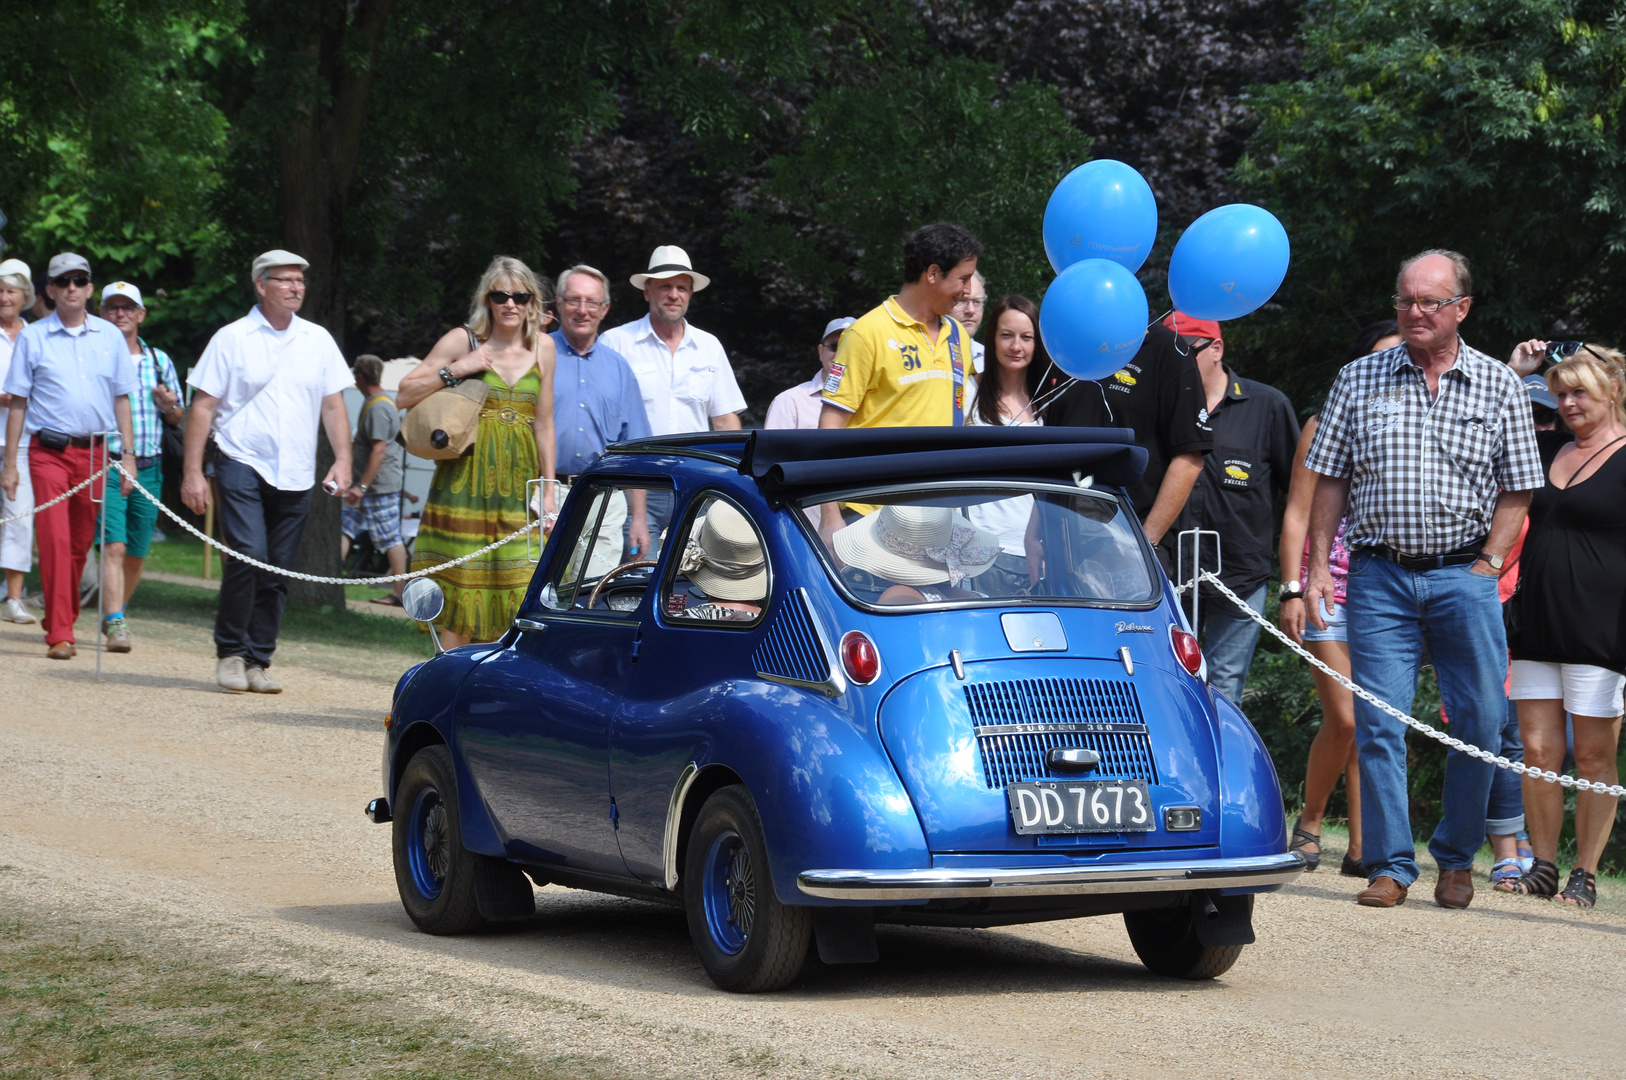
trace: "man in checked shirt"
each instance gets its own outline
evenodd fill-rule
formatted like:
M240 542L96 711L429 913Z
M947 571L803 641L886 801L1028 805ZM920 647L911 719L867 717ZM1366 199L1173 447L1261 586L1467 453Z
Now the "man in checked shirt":
M1523 386L1507 366L1469 347L1457 333L1472 304L1468 260L1453 251L1429 250L1402 263L1393 300L1404 344L1357 360L1339 372L1305 463L1320 475L1312 504L1310 567L1305 597L1311 622L1322 628L1334 594L1327 556L1347 501L1349 564L1346 599L1353 681L1404 712L1412 706L1425 633L1454 736L1476 746L1497 749L1505 713L1506 644L1497 587L1498 574L1526 516L1532 493L1545 483ZM1356 698L1356 737L1361 773L1363 849L1369 884L1355 899L1365 906L1392 907L1403 902L1418 873L1409 813L1404 725ZM1440 822L1428 845L1440 871L1434 899L1442 907L1466 908L1472 899L1471 865L1484 839L1486 804L1494 766L1458 753L1447 764Z

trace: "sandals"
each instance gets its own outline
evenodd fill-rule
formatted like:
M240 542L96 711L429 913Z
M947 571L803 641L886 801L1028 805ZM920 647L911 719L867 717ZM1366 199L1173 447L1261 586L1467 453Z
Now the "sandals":
M1521 830L1516 833L1516 853L1519 866L1522 872L1529 872L1534 862L1533 852L1527 831Z
M1340 869L1340 875L1364 879L1368 876L1363 862L1350 856L1347 852L1343 857Z
M372 598L369 603L386 606L401 607L402 603L400 597L393 593L389 593L382 596Z
M1313 871L1318 867L1320 859L1321 838L1319 834L1309 832L1298 825L1302 817L1295 819L1289 852L1298 855L1303 862L1307 871ZM1304 849L1313 844L1316 850L1312 853Z
M1596 879L1593 873L1576 868L1571 873L1565 887L1558 899L1584 909L1592 908L1596 901Z
M1515 883L1523 876L1523 870L1520 865L1520 860L1516 858L1504 858L1496 862L1491 869L1490 878L1493 888L1498 891L1513 892Z
M1533 860L1532 869L1526 872L1506 890L1516 894L1552 898L1558 891L1558 870L1554 863L1537 858Z

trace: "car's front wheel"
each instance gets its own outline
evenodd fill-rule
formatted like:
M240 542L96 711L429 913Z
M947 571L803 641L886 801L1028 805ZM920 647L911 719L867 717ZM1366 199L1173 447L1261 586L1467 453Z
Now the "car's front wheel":
M1188 901L1172 908L1126 912L1123 918L1134 950L1145 966L1154 974L1191 980L1210 979L1223 974L1235 964L1245 946L1240 944L1206 945L1200 940L1192 903ZM1253 897L1249 895L1233 900L1245 906L1246 914L1251 915Z
M746 993L779 990L790 984L802 970L809 948L812 924L809 908L782 904L775 895L759 816L746 788L737 785L719 789L704 803L689 839L684 868L684 898L691 935L703 967L721 989Z
M469 932L484 925L475 893L475 856L463 848L458 814L455 775L450 752L440 744L422 748L407 764L397 791L393 824L393 858L398 890L407 914L422 932L443 935Z

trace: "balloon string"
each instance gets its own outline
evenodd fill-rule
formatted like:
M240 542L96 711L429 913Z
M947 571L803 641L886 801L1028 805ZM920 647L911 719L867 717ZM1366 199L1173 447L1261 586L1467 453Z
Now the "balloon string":
M1171 308L1162 315L1155 318L1152 322L1147 325L1147 330L1151 329L1160 323L1166 318L1174 313L1174 309Z

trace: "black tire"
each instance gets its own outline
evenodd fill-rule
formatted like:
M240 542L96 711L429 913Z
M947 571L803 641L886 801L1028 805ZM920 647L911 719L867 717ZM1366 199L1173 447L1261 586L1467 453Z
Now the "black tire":
M462 847L454 766L449 752L444 745L431 745L417 752L407 764L395 797L392 831L394 870L403 907L417 927L428 934L449 935L470 932L486 925L478 907L475 885L477 857Z
M1205 946L1199 941L1193 919L1190 901L1175 908L1124 913L1124 922L1134 950L1148 970L1158 975L1191 980L1213 979L1227 972L1241 955L1244 945ZM1252 908L1252 896L1247 896L1248 910Z
M769 870L765 839L753 801L744 787L736 785L720 789L705 802L690 835L684 864L683 893L691 936L704 969L717 987L745 994L783 989L799 976L808 954L812 928L811 912L807 907L784 905L776 898Z

